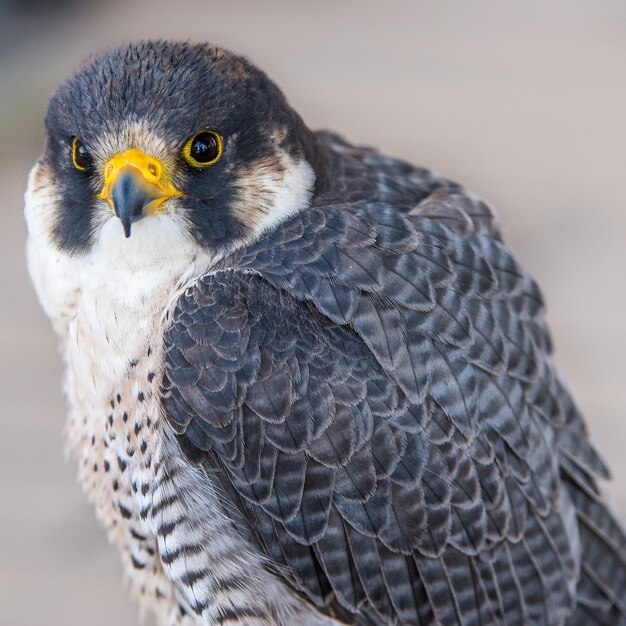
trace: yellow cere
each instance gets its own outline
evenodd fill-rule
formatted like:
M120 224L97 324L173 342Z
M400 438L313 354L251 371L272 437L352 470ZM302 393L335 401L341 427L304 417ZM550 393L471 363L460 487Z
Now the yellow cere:
M153 199L147 207L147 214L157 213L164 201L171 197L183 194L176 188L167 174L163 165L159 159L136 148L131 148L115 155L106 162L104 169L105 183L102 190L96 197L100 199L107 200L113 209L112 190L120 175L124 172L130 172L134 176L136 184L148 190Z

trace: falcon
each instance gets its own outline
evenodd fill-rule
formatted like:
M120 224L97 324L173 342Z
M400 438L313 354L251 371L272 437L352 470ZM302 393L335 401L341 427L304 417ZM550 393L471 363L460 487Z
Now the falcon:
M311 132L269 78L246 59L211 45L159 41L130 44L91 59L56 90L47 107L45 150L30 174L25 203L30 273L42 305L61 341L69 415L66 435L84 488L112 543L119 549L130 586L142 605L167 626L224 625L561 625L626 624L626 536L600 493L608 471L589 439L583 418L554 363L541 292L505 245L490 207L461 186L430 171L348 143L332 132Z

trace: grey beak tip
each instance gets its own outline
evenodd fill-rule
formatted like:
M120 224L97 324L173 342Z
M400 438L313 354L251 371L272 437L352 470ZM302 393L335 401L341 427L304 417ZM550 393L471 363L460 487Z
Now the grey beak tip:
M144 185L137 181L133 172L123 172L113 187L111 196L116 215L122 223L124 229L125 237L129 238L131 234L131 226L132 222L141 219L146 204L151 198Z
M126 239L127 238L129 238L131 234L131 228L132 220L130 219L121 219Z

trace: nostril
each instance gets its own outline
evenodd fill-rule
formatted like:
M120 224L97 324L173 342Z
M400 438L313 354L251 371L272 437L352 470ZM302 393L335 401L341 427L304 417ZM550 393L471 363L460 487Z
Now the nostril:
M156 163L152 162L150 162L147 167L148 170L150 174L156 178L158 178L159 172L159 168Z

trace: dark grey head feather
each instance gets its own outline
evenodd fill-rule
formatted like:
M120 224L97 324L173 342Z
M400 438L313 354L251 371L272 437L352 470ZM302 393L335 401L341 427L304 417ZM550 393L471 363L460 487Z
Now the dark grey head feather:
M210 45L157 41L131 44L95 57L80 68L50 99L46 120L47 143L43 159L60 192L56 238L60 248L76 252L87 249L93 242L95 196L102 184L101 171L83 172L74 169L70 155L73 138L77 136L88 151L102 150L101 142L108 137L123 138L130 124L141 123L156 136L176 163L173 177L185 196L180 202L193 233L201 245L227 249L232 241L245 238L252 226L232 209L242 185L241 176L258 162L265 168L278 167L277 150L295 159L305 159L315 171L317 191L322 188L326 179L326 158L324 149L270 79L246 59ZM180 156L183 145L194 133L206 128L218 131L224 138L224 156L216 165L199 171L186 165Z

